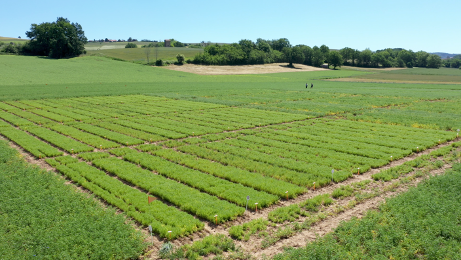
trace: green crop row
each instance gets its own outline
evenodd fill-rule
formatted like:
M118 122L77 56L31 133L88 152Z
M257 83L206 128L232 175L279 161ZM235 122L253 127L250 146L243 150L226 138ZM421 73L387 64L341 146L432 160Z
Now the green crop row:
M427 155L422 155L412 160L406 162L401 165L380 171L380 172L372 175L373 179L378 180L389 181L397 178L414 170L414 168L421 168L427 166L431 164L431 160L443 156L447 155L458 147L459 147L461 143L456 142L448 146L442 147L433 151ZM441 168L441 161L435 161L434 163L436 168Z
M165 140L168 138L162 136L142 131L138 130L132 128L109 122L97 122L93 124L111 131L123 134L147 141L151 142L155 142Z
M229 230L229 234L232 238L245 241L248 241L251 235L252 235L259 231L263 231L266 230L270 222L262 218L258 218L245 223L241 225L236 225L232 226Z
M178 117L187 118L191 118L198 121L207 122L216 125L216 127L222 126L225 130L233 130L245 128L250 128L255 126L246 122L245 121L241 122L232 121L227 118L223 116L220 116L213 114L209 111L200 114L191 112L187 112L179 114L178 113Z
M243 158L251 164L258 164L258 171L265 171L268 169L274 168L281 174L294 177L293 178L292 182L299 185L303 185L312 186L315 181L318 187L321 187L331 182L331 168L325 166L311 165L304 164L298 161L268 154L235 147L221 143L216 142L212 143L201 144L200 146L208 148L223 154L229 154ZM336 178L344 180L351 176L350 172L338 171L336 175Z
M52 125L47 125L47 127L55 131L65 135L69 136L82 142L97 148L105 149L110 148L115 148L121 146L115 142L109 141L98 136L81 131L73 127L68 126L66 125L54 124Z
M64 154L62 152L46 143L45 143L26 133L22 131L12 127L0 127L0 134L5 136L12 141L16 143L20 146L25 150L29 152L38 158L45 157L51 157L60 155Z
M102 169L116 175L122 179L131 183L147 191L152 194L172 203L179 207L183 210L202 218L206 219L211 222L215 222L215 215L218 215L218 222L222 223L242 215L245 209L202 192L159 175L154 174L147 170L142 169L131 163L111 157L112 158L97 159L93 161L93 164Z
M361 165L352 164L347 162L337 162L323 158L314 158L310 161L306 161L304 155L299 153L289 151L269 146L265 146L251 142L242 140L226 140L222 142L242 149L231 149L234 151L228 151L231 153L237 152L238 154L253 160L259 161L297 171L315 175L318 176L330 177L331 173L330 172L332 168L339 170L346 170L346 172L339 171L335 172L337 177L344 176L338 181L343 181L349 177L349 170L358 166L365 168Z
M34 109L29 111L36 114L53 120L57 122L67 122L74 121L74 119L66 116L60 115L55 113L40 109Z
M40 116L29 111L17 110L13 111L10 112L12 113L35 123L39 125L48 124L55 124L56 122L47 118Z
M243 127L238 127L232 126L232 129L227 122L220 120L215 120L207 118L205 118L202 114L201 117L195 116L201 114L195 114L191 113L186 115L182 114L174 114L174 117L170 117L168 118L165 114L164 118L166 118L189 124L201 126L211 128L218 129L221 131L230 130L234 130L242 128Z
M433 139L429 141L422 139L426 137L422 132L417 135L411 135L411 139L406 139L403 137L408 137L409 132L398 136L391 137L379 135L378 133L374 133L370 131L367 133L360 133L349 131L342 131L342 128L329 126L328 127L324 126L314 125L316 126L311 126L294 129L290 129L290 131L299 132L307 132L319 137L335 139L354 142L359 143L363 143L381 146L391 148L396 148L405 150L417 147L433 146L437 140Z
M15 111L20 109L17 107L15 107L3 102L0 102L0 109L2 109L6 111Z
M91 124L79 123L74 123L76 124L72 124L72 126L85 131L116 142L122 144L126 145L130 145L143 144L144 142L145 141L135 138L122 134L111 131L97 126L89 125Z
M23 110L33 109L35 107L32 107L28 105L22 103L18 101L4 101L4 103L8 103L7 104Z
M454 137L453 132L442 131L433 129L422 129L414 127L403 126L392 124L393 125L375 123L367 122L361 122L346 120L334 120L332 121L328 121L325 123L341 127L347 131L355 131L359 132L361 131L366 132L370 131L377 132L381 135L386 136L402 136L402 138L409 138L411 139L413 135L421 135L423 132L423 138L428 138L432 140L435 140L447 138L449 139Z
M133 119L133 121L124 120L118 119L115 120L112 120L113 123L132 128L142 131L158 135L163 136L167 138L175 139L187 137L187 135L173 131L169 130L165 130L157 127L146 125L149 124L149 120L137 119Z
M95 168L82 162L55 165L58 170L73 180L102 198L109 203L119 208L145 226L151 225L155 233L162 237L169 237L168 231L172 231L171 238L174 238L190 234L203 228L203 223L186 213L165 204L157 200L150 203L147 202L148 195L135 188L133 188Z
M194 123L190 123L183 121L175 121L176 117L174 116L169 118L153 117L147 118L151 123L151 125L158 126L165 129L170 129L190 135L201 135L221 132L223 130L210 126L205 126Z
M123 157L124 159L142 166L150 170L152 170L171 179L179 181L199 190L234 203L242 207L247 204L246 196L250 196L251 200L257 202L260 208L268 207L278 201L278 197L264 192L258 191L240 184L231 182L214 176L173 163L163 158L129 149L132 152L127 152ZM252 203L250 203L249 208L253 210L256 206Z
M286 169L250 160L243 157L222 152L194 145L187 145L176 148L183 152L193 154L199 157L218 162L222 164L235 167L252 172L258 173L264 176L268 176L280 180L303 186L312 186L312 182L316 182L322 186L323 186L329 183L331 179L312 179L312 176L306 178L305 174L300 173Z
M305 191L304 188L285 182L267 177L231 166L222 164L196 157L192 155L179 152L172 149L161 149L151 152L154 154L179 164L184 165L193 169L207 173L233 182L242 184L249 187L285 198L287 195L286 191L288 191L289 198L293 198Z
M48 129L42 127L36 126L29 127L23 127L23 129L54 145L63 149L70 153L88 152L94 150L94 148L79 142L70 138Z
M151 117L153 118L129 118L128 120L153 127L156 127L165 131L170 131L182 134L185 136L183 137L189 136L200 135L210 133L216 133L222 131L214 128L208 128L199 126L166 119Z
M30 121L7 112L1 111L0 112L0 118L16 126L33 125L33 122Z
M368 144L361 142L355 142L330 138L322 136L318 136L306 133L294 132L285 130L276 131L276 135L284 135L301 139L302 140L308 141L309 145L315 147L322 147L337 151L344 152L370 158L383 159L388 158L392 155L394 159L401 158L412 153L412 146L405 150L396 148L383 147L376 145ZM414 147L415 152L417 147ZM419 151L422 150L421 146Z
M362 168L371 167L375 168L383 165L387 163L387 160L383 160L375 159L333 151L327 149L310 147L289 142L297 140L289 137L283 138L277 138L281 140L270 139L268 135L264 135L266 138L261 137L262 133L261 136L257 135L256 136L250 135L241 136L238 139L258 144L264 145L265 150L270 147L269 151L273 151L279 154L284 153L283 157L287 157L299 160L328 166L334 169L348 169L358 167ZM274 137L278 136L272 135Z

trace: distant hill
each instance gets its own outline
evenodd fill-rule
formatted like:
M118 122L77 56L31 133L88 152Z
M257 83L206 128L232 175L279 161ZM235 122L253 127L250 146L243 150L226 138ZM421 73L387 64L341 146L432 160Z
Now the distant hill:
M459 55L461 54L452 54L440 52L435 52L430 54L435 54L439 56L443 59L452 58L455 56Z

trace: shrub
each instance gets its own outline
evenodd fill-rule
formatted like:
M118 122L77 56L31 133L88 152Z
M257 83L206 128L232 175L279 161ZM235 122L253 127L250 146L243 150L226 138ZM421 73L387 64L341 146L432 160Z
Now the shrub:
M163 66L163 62L160 58L159 60L156 60L155 65L158 66Z
M184 64L185 58L183 54L177 54L176 59L177 57L178 64L182 64L180 65Z
M125 48L137 48L137 45L134 43L130 43L132 42L128 43L125 45Z

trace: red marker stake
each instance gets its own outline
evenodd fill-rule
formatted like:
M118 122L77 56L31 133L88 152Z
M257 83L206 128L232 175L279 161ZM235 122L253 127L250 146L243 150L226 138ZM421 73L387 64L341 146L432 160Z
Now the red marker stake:
M257 211L257 207L258 203L255 203L256 209L256 213Z

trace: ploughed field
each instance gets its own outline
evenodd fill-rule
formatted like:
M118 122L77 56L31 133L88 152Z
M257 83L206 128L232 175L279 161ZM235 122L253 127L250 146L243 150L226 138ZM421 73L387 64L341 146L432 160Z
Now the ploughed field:
M248 105L237 107L218 102L212 103L144 95L123 95L125 96L83 97L55 99L4 101L0 103L0 134L14 142L39 160L43 160L58 171L145 226L151 225L154 233L163 238L177 238L202 230L206 223L221 224L243 215L246 209L253 211L271 206L282 199L294 198L313 189L325 186L333 182L342 182L355 175L386 165L390 162L455 139L457 133L433 129L410 127L399 121L400 108L386 111L395 111L394 116L380 117L389 101L381 99L381 106L373 106L359 115L352 110L337 107L337 111L331 112L319 107L308 113L302 113L302 99L283 102L279 100L271 104L252 102ZM402 108L413 114L432 106L448 106L451 102L420 103L416 102ZM378 113L380 119L387 123L401 123L397 125L375 123ZM260 109L260 104L275 108L266 110ZM273 98L283 99L282 93L275 93ZM236 101L248 98L242 95L236 97ZM433 122L420 120L421 124L429 125ZM284 109L297 111L300 113L286 113ZM148 204L148 197L155 197L154 201ZM346 113L342 116L331 117L336 113ZM270 99L270 94L266 93L265 98Z

